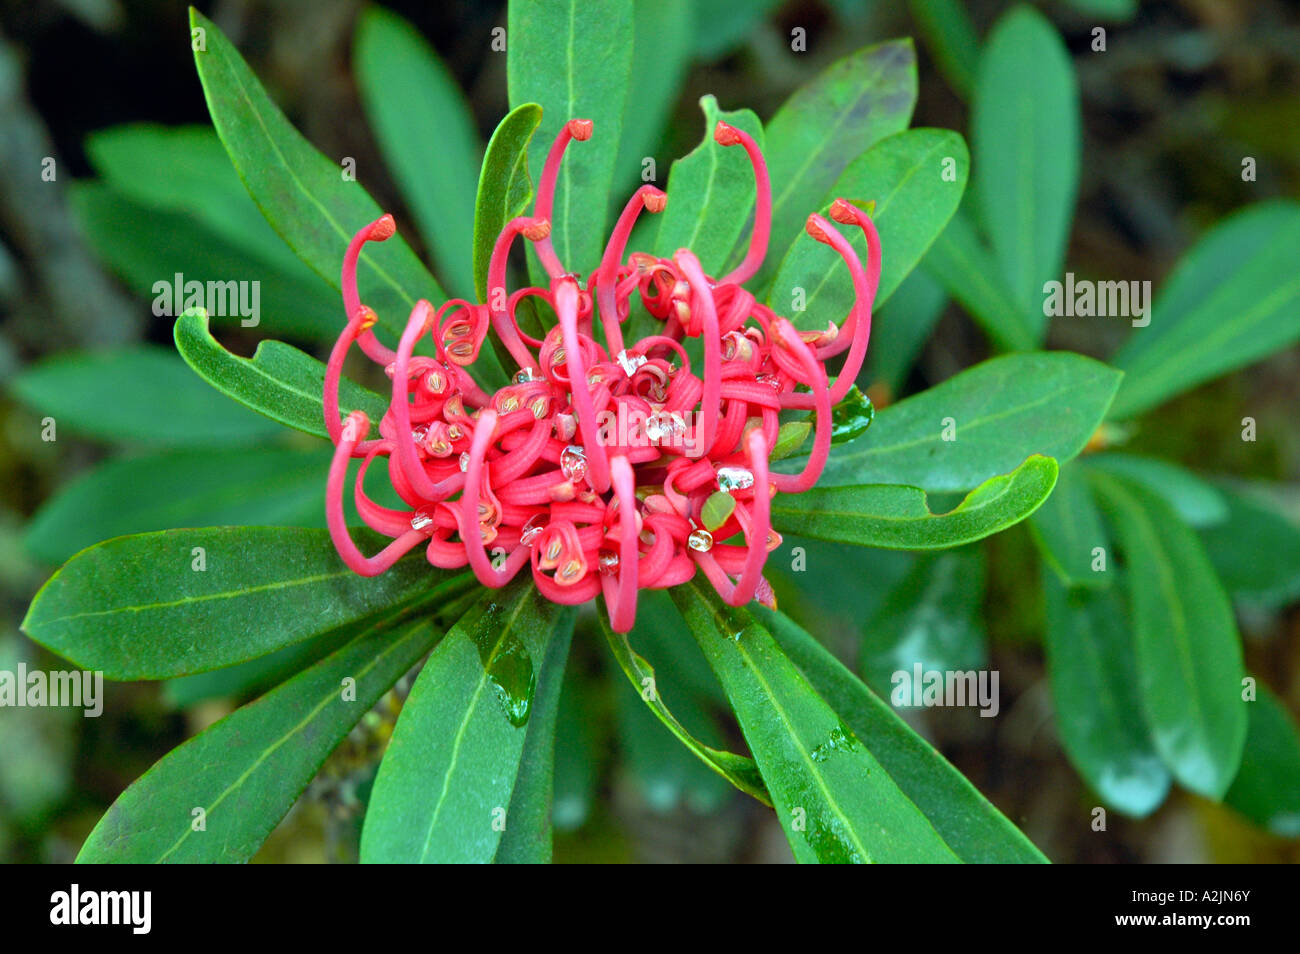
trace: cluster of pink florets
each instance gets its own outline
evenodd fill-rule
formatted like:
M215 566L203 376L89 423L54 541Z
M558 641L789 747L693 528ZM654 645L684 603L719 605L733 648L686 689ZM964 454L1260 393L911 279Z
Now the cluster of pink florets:
M598 267L584 283L563 268L550 241L550 215L559 166L569 141L591 138L591 121L570 120L557 138L544 165L533 216L512 219L497 240L489 267L487 304L452 299L436 310L426 301L417 302L395 352L380 344L371 330L376 318L357 293L356 264L363 245L392 236L395 222L388 214L357 232L344 257L342 287L348 322L330 357L324 389L325 421L336 448L327 486L329 530L343 560L357 573L375 576L418 545L437 568L470 567L484 586L503 587L528 563L540 592L557 603L576 604L604 593L613 629L625 633L634 623L638 589L672 587L702 571L729 604L774 600L762 573L767 554L781 542L770 525L770 499L777 492L801 492L816 483L830 451L832 406L848 392L865 356L881 260L877 234L865 212L841 198L829 210L835 221L863 229L869 253L866 269L844 236L819 214L808 217L807 231L845 258L857 298L841 329L802 333L742 288L765 257L771 225L771 192L765 163L751 136L718 122L714 139L723 146L742 145L753 165L758 192L753 233L745 261L723 278L710 278L690 250L680 249L669 259L624 251L638 214L663 210L668 196L653 186L639 188L621 214ZM365 413L339 414L338 389L342 363L354 341L392 379L392 402L373 440ZM814 410L813 444L800 474L770 473L768 464L781 424L781 410ZM469 374L491 327L520 369L510 384L489 395ZM360 554L345 525L343 500L350 458L361 458L354 498L362 520L394 541L373 557ZM532 242L551 284L506 293L506 257L519 235ZM385 457L393 487L409 509L380 507L362 490L366 471L376 457ZM521 332L515 309L525 296L541 298L559 319L541 340ZM629 346L621 334L634 294L664 328ZM704 526L704 502L721 492L733 497L722 524ZM703 375L694 373L682 339L702 338ZM840 375L830 383L823 362L848 350ZM414 356L414 348L430 335L437 357Z

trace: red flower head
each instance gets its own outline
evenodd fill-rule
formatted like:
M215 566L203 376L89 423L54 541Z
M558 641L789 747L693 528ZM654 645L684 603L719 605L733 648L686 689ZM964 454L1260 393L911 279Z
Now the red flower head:
M343 258L342 287L348 323L329 357L323 413L336 449L328 480L327 511L330 533L344 561L360 575L377 575L418 544L437 568L470 567L484 586L502 587L528 564L537 587L552 601L576 605L603 593L614 630L625 633L634 623L638 589L680 585L701 570L728 604L774 600L761 569L780 539L770 528L770 497L807 490L821 474L831 445L831 406L845 396L864 360L880 268L879 238L867 214L842 198L831 204L831 219L863 230L869 253L866 270L843 235L821 215L809 215L807 232L842 255L855 285L856 301L842 327L803 333L741 287L758 271L766 252L771 224L771 191L765 161L751 136L721 121L714 131L718 144L743 147L753 166L758 197L753 234L743 263L722 278L708 277L689 248L663 259L643 253L623 254L638 215L662 211L668 197L653 185L640 187L620 214L599 265L584 283L564 268L550 241L550 215L559 168L569 141L590 139L592 122L570 119L552 146L541 174L533 216L511 220L496 241L488 272L488 303L418 301L394 353L372 335L375 313L359 301L355 268L363 245L392 236L394 220L387 214L356 233ZM379 425L379 438L368 440L369 420L358 410L340 422L338 387L342 363L354 342L392 378L392 403ZM784 409L815 410L813 447L800 474L770 473L768 464ZM512 383L489 396L469 375L491 326L519 368ZM354 492L361 519L393 542L371 558L359 553L345 525L343 497L349 459L361 459ZM505 291L507 254L518 236L531 242L550 279L549 287ZM390 510L368 499L361 485L374 458L385 457L394 489L410 509ZM516 319L517 304L526 296L541 298L559 319L541 341L523 333ZM634 293L663 330L628 346L623 329ZM706 530L701 517L706 499L726 492L735 501L722 525ZM682 343L684 338L701 338L704 368L697 374ZM831 385L823 363L848 350L841 372ZM414 347L430 335L437 357L413 356Z

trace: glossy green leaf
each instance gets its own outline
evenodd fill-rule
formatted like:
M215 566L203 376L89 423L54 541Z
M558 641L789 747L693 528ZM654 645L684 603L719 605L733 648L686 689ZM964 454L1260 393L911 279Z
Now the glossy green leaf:
M103 671L106 678L118 680L165 678L219 668L252 659L380 611L441 582L450 575L432 568L419 552L376 578L361 578L343 564L325 530L254 527L219 527L175 530L115 538L80 552L51 577L34 598L21 627L32 639L83 668ZM377 548L375 536L361 533L359 545L366 549Z
M417 30L404 19L382 7L365 8L358 23L353 56L361 101L385 160L406 201L449 291L462 297L471 291L475 186L482 149L470 109L454 77Z
M1116 587L1099 593L1068 589L1053 575L1044 573L1046 616L1044 639L1058 734L1069 758L1086 782L1107 804L1129 816L1144 817L1161 805L1170 787L1172 777L1155 750L1142 713L1134 635Z
M1124 477L1141 484L1165 500L1185 523L1199 529L1222 523L1228 516L1228 505L1222 493L1214 486L1187 469L1171 462L1138 455L1114 452L1109 452L1088 457L1088 466Z
M615 173L615 164L623 134L625 110L632 88L633 0L610 0L601 4L598 25L589 19L591 13L582 0L516 0L508 6L508 95L512 106L532 102L541 104L544 112L538 133L540 148L531 151L527 161L534 180L538 182L549 146L568 119L592 119L594 126L591 141L570 143L558 177L551 235L555 250L567 270L586 275L597 266L607 238L606 223Z
M635 690L658 718L682 743L711 769L728 780L742 791L767 804L771 802L758 768L752 759L708 746L701 742L677 719L664 700L657 683L654 667L633 649L628 635L614 633L602 616L601 625L614 656ZM644 630L649 624L643 618L638 627Z
M968 96L974 84L979 58L979 39L965 4L958 0L909 0L909 7L932 58L954 91L963 97Z
M252 358L248 359L230 353L211 335L206 314L191 311L177 319L174 335L178 352L194 371L213 387L242 404L280 423L320 437L329 437L324 423L322 399L326 367L320 361L289 345L271 339L260 342ZM353 409L364 410L375 427L386 412L389 401L377 394L344 378L340 381L340 415L345 416Z
M722 147L713 138L717 122L723 121L750 134L762 149L765 139L762 124L750 110L720 111L713 95L705 95L699 102L705 117L704 136L699 146L673 163L668 180L666 208L658 216L658 230L654 245L657 256L670 257L679 248L689 248L695 253L707 274L722 275L729 254L745 228L755 202L754 174L748 158L739 146Z
M1060 277L1077 196L1080 153L1080 104L1072 62L1059 34L1041 12L1021 4L1002 17L992 29L981 57L971 114L972 145L976 171L974 187L982 218L1012 296L1033 322L1034 341L1041 341L1046 322L1042 305L1043 283Z
M955 862L959 860L912 801L896 785L872 753L810 684L765 627L746 610L725 606L704 584L694 581L670 591L724 687L772 797L774 807L798 862L836 863L901 862Z
M937 282L970 314L999 349L1007 351L1027 351L1037 347L1039 322L1025 307L1018 303L999 270L991 252L983 244L966 213L960 208L930 249L923 263L924 271Z
M376 778L361 838L362 862L488 862L495 858L512 821L531 829L537 820L530 811L524 819L510 819L508 811L519 778L526 742L532 731L553 732L553 709L539 717L537 691L542 684L558 690L559 680L543 667L564 662L550 652L555 640L567 640L573 624L573 610L545 601L529 580L519 580L504 591L489 591L447 634L429 658L410 692Z
M1275 200L1253 206L1232 215L1207 232L1181 260L1150 310L1150 326L1134 328L1127 342L1114 356L1113 363L1127 373L1125 381L1112 412L1121 418L1136 415L1196 385L1242 367L1293 344L1300 336L1300 275L1292 251L1300 241L1300 204Z
M913 129L885 138L849 164L824 198L822 210L838 197L875 202L871 218L879 233L882 250L882 271L874 306L883 305L943 230L960 203L970 166L966 146L959 133L936 129ZM832 248L813 239L805 230L793 241L767 294L770 306L788 310L801 291L805 309L795 316L796 327L824 330L830 320L843 325L856 299L851 278L842 258ZM861 229L845 226L839 229L850 241L864 267L870 259Z
M785 615L760 609L756 612L782 650L889 775L905 796L917 806L959 859L971 863L1014 862L1046 862L1042 853L927 741L921 737L816 640Z
M282 432L276 424L235 405L199 381L176 355L154 345L141 345L106 351L59 353L25 369L10 382L10 390L41 418L52 417L58 429L113 442L182 447L247 444L266 440Z
M962 545L1004 530L1033 513L1050 494L1057 478L1057 462L1050 457L1031 456L1011 473L991 478L972 491L953 511L937 514L930 511L925 490L897 485L815 487L801 494L780 494L772 500L772 522L777 529L815 538L860 545L896 549L942 549Z
M497 238L508 221L525 213L535 193L528 169L528 147L542 119L542 108L534 103L525 103L516 107L500 122L488 144L478 180L473 243L473 272L476 293L481 301L487 301L487 280L491 255Z
M203 31L206 49L194 51L195 61L213 123L244 184L266 218L303 261L334 288L339 288L342 255L355 232L380 216L382 211L356 179L345 178L342 157L335 161L322 154L297 131L271 99L233 45L209 19L191 7L191 28ZM441 301L446 295L399 235L362 255L357 272L363 300L376 311L381 326L399 334L417 300Z
M915 52L910 38L868 46L835 62L793 93L767 126L765 155L773 185L773 216L771 240L765 265L754 281L753 288L763 288L802 229L808 213L815 211L847 165L877 142L908 127L916 100L917 86ZM747 229L732 259L742 259L749 235Z
M1241 695L1243 672L1242 651L1232 609L1195 534L1158 495L1127 479L1091 470L1090 475L1123 553L1136 641L1136 654L1142 709L1156 749L1177 780L1192 791L1217 800L1222 797L1239 768L1248 715Z
M437 620L422 619L393 630L387 620L374 625L318 663L256 701L241 708L171 752L125 791L95 828L78 855L78 862L219 862L247 862L301 794L324 761L385 692L431 648L441 631ZM195 830L195 809L202 809L205 827Z
M113 458L62 487L40 507L24 533L26 549L45 562L59 564L84 548L111 537L183 527L247 524L265 526L325 526L324 490L330 455L323 451L266 446L243 449L180 450L142 456Z
M678 100L691 58L696 31L692 6L695 0L633 0L633 41L631 74L636 87L628 100L635 110L635 121L625 123L617 166L617 176L630 181L629 173L634 170L638 184L643 172L644 159L655 156L663 138L664 128Z
M916 268L904 279L886 307L873 317L872 335L866 363L865 381L870 383L883 382L893 395L901 390L925 343L948 303L948 297L943 287L920 268Z
M1300 838L1300 736L1295 719L1267 686L1259 685L1257 699L1249 705L1249 727L1241 769L1225 797L1226 803L1266 830L1280 837Z
M981 363L924 392L879 411L870 430L857 440L833 450L818 487L885 483L910 485L929 491L968 491L997 474L1007 474L1034 453L1049 456L1063 463L1077 455L1101 423L1121 378L1119 373L1096 361L1067 351L1007 355ZM781 471L802 467L802 460L780 462Z
M316 341L334 341L343 323L340 297L296 258L272 231L244 193L238 200L249 207L273 242L278 243L284 255L269 257L253 252L246 241L231 240L191 210L146 206L99 182L77 182L71 188L71 204L82 229L97 254L141 298L148 299L163 321L187 307L196 289L183 287L186 282L203 282L202 304L214 306L216 321L236 328L253 321L258 333L291 336ZM177 302L176 276L182 276L181 301Z
M1082 470L1079 466L1067 466L1061 469L1056 486L1050 498L1030 517L1029 526L1047 567L1068 587L1078 586L1104 588L1111 585L1110 539Z
M1222 524L1202 530L1201 537L1216 572L1226 589L1237 599L1266 608L1279 608L1300 597L1300 526L1272 499L1266 485L1256 488L1251 485L1220 482L1217 486L1228 505L1228 518Z

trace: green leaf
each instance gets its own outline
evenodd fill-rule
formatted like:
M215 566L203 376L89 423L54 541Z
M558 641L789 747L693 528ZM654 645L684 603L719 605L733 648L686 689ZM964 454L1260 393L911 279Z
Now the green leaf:
M966 778L818 642L785 615L760 609L757 616L767 625L775 641L901 789L961 860L971 863L1016 862L1045 862L1047 858L969 782Z
M203 283L202 303L223 314L213 316L223 324L242 327L244 321L255 321L259 333L292 336L315 341L334 341L343 325L340 298L284 246L242 191L239 202L248 205L271 240L278 244L285 255L269 257L257 254L244 242L229 239L189 209L155 208L127 198L100 182L78 182L71 185L71 203L81 228L99 256L139 297L151 299L159 316L182 312L195 288L184 288L190 281ZM181 275L181 301L177 302L176 275ZM235 299L242 287L245 298ZM259 234L250 228L247 235Z
M1116 588L1101 592L1070 591L1051 574L1044 574L1046 617L1044 640L1058 735L1072 764L1103 801L1126 815L1145 818L1163 802L1171 783L1170 773L1156 752L1143 718L1133 632Z
M392 606L449 578L449 574L430 568L422 554L401 561L380 577L360 578L341 562L326 530L292 528L220 527L173 530L116 538L82 551L53 575L35 596L21 627L33 640L85 669L102 670L108 680L159 679L214 669L256 658ZM365 533L358 545L376 547L375 537Z
M666 208L658 216L658 229L654 244L655 254L668 258L679 248L689 248L697 255L706 274L719 275L724 271L728 255L740 237L755 204L755 188L752 167L742 148L720 146L713 138L717 122L723 121L750 134L762 149L765 141L761 122L751 110L720 111L715 97L707 95L698 100L705 117L704 138L694 150L673 163L668 180Z
M209 19L191 7L191 28L203 30L207 49L194 51L195 61L213 123L244 184L266 218L303 261L334 288L340 287L340 261L355 232L380 216L381 209L357 181L345 179L343 165L324 156L296 130L270 98L233 45ZM417 299L437 301L447 296L400 236L392 236L377 250L363 254L357 269L363 300L375 310L381 325L399 335Z
M107 351L59 353L25 369L10 382L11 392L41 417L52 417L58 428L107 441L177 447L247 444L265 440L280 433L279 426L230 402L198 381L176 355L154 345L139 345Z
M1136 653L1142 708L1157 752L1183 787L1218 801L1229 787L1240 763L1248 716L1241 696L1243 672L1242 650L1231 607L1194 532L1184 524L1166 502L1139 484L1094 470L1089 473L1124 555L1130 606L1136 637Z
M941 549L962 545L1004 530L1033 513L1051 493L1057 477L1057 462L1050 457L1031 456L1011 473L991 478L972 491L955 509L938 515L930 511L925 492L919 488L895 485L869 485L849 487L815 487L805 493L777 495L772 502L772 520L776 529L819 539L893 549Z
M1123 477L1140 484L1165 500L1185 523L1196 528L1210 527L1228 518L1228 505L1223 495L1218 489L1189 470L1174 463L1144 456L1113 452L1089 456L1089 466Z
M883 695L890 693L895 672L911 673L917 664L924 671L980 671L988 663L981 614L985 591L986 567L982 548L967 548L921 557L898 586L894 587L874 616L862 626L861 667L864 679L873 690Z
M1001 275L992 254L983 245L965 212L960 208L934 243L923 262L923 269L931 278L941 283L947 292L962 305L997 347L1006 351L1034 350L1039 339L1039 321L1017 301Z
M177 319L174 330L177 351L193 371L219 391L277 422L320 437L328 437L323 414L324 364L294 347L275 340L262 340L250 360L228 352L210 333L206 313L188 312ZM353 409L364 410L375 427L387 411L388 400L344 377L340 382L340 415L345 416Z
M615 173L615 164L623 134L625 107L632 84L633 0L611 0L601 4L598 24L593 23L583 0L517 0L509 4L507 68L510 104L540 103L544 112L538 135L545 148L534 150L527 160L535 181L539 180L548 147L568 120L578 118L594 121L592 140L570 144L558 177L551 235L556 253L567 270L585 275L597 267L607 236L605 227Z
M923 268L913 270L901 283L887 306L873 318L872 336L866 364L865 381L886 383L892 395L901 390L925 343L948 303L947 293Z
M595 703L593 690L586 677L576 671L576 667L568 667L560 697L556 731L554 771L554 799L552 811L552 822L556 829L568 832L581 827L589 817L597 786L597 772L595 727L590 723L588 715Z
M885 138L852 162L823 198L822 209L837 197L875 201L872 219L879 232L883 264L874 306L882 305L916 265L957 209L966 184L969 162L965 144L959 133L936 129L913 129ZM795 316L796 327L824 330L829 320L842 325L856 300L851 277L839 254L832 248L813 239L805 230L792 243L768 292L768 303L782 309L796 298L796 289L802 289L805 310ZM865 239L858 227L841 227L865 267L868 261ZM952 182L947 179L946 163L954 162Z
M1043 284L1060 276L1077 196L1080 150L1080 104L1072 62L1059 34L1041 12L1020 4L996 23L984 48L972 104L971 129L976 176L974 185L983 221L1013 298L1033 321L1034 341L1041 341L1046 323L1042 304Z
M1258 688L1258 697L1249 707L1249 728L1241 769L1225 797L1226 803L1261 827L1275 835L1287 838L1300 838L1300 737L1295 720L1280 700L1262 683Z
M489 862L503 846L502 820L507 831L513 821L529 827L537 824L530 812L526 819L511 819L506 812L516 788L527 737L540 727L532 723L538 684L557 685L552 673L538 667L564 663L550 652L555 640L567 640L573 626L574 612L543 599L529 580L519 580L504 591L489 591L449 632L431 655L410 692L377 775L362 834L362 862ZM543 733L554 732L549 711L540 728Z
M379 6L365 8L358 23L353 56L361 101L381 151L451 292L463 296L471 292L475 184L482 150L471 111L455 79L420 33L403 18Z
M1228 518L1220 524L1202 531L1201 537L1217 575L1231 594L1242 601L1270 608L1280 608L1300 597L1300 526L1264 494L1249 492L1248 487L1219 483L1219 488L1228 506Z
M641 173L644 159L653 157L663 138L664 128L680 95L687 68L690 64L695 31L692 0L634 0L633 41L631 76L636 78L635 97L636 121L625 125L616 169L625 174L628 169Z
M601 625L614 656L635 690L655 715L683 745L714 771L731 782L734 786L766 804L772 804L758 768L752 759L708 746L698 740L678 719L668 707L659 690L654 667L632 649L629 635L614 633L602 616ZM644 617L633 631L645 631L649 626Z
M508 221L525 213L534 195L533 185L529 176L527 149L542 119L542 108L534 103L525 103L514 108L498 125L487 147L478 182L474 226L473 251L473 272L476 292L481 301L487 301L487 283L490 260L496 240Z
M1041 352L998 357L961 372L937 386L878 412L870 430L857 440L833 450L818 487L881 483L904 484L930 491L968 491L995 475L1011 472L1029 455L1040 454L1064 463L1080 452L1101 422L1119 383L1121 374L1092 359L1067 352ZM782 471L803 467L801 461L780 463Z
M1181 260L1150 310L1150 326L1135 328L1112 362L1127 373L1125 381L1112 412L1118 418L1137 415L1192 387L1273 354L1300 339L1300 276L1292 251L1300 240L1300 204L1275 200L1253 206L1228 217L1205 234Z
M1062 468L1052 496L1030 517L1029 525L1045 563L1065 585L1104 588L1111 585L1110 566L1096 569L1098 557L1110 553L1110 540L1082 470L1075 465ZM1103 554L1094 552L1101 547Z
M754 280L753 289L764 288L791 244L802 231L807 215L816 210L849 162L881 140L908 127L916 100L917 84L915 52L910 38L868 46L832 64L790 96L767 126L765 154L773 187L773 224L766 265ZM746 230L732 259L742 259L749 234Z
M965 5L958 0L910 0L909 7L927 47L938 68L954 91L964 98L968 96L974 84L979 58L979 38Z
M26 549L45 562L58 564L90 545L112 537L183 527L233 525L243 522L265 526L324 526L324 490L330 455L321 451L272 447L184 450L136 457L115 457L62 487L40 507L24 533Z
M735 500L729 493L719 490L706 499L701 512L701 519L706 529L712 531L716 530L728 520L735 509Z
M694 0L695 19L694 26L695 53L703 59L713 59L740 45L777 4L780 0L749 0L745 3L737 3L732 0Z
M773 447L769 456L770 460L779 460L790 456L798 451L812 431L812 424L805 420L784 422L779 428L776 442Z
M1063 0L1068 5L1083 15L1114 21L1129 21L1136 15L1138 7L1138 0Z
M855 733L815 690L766 629L745 610L724 605L696 580L671 591L724 687L770 792L776 811L798 862L954 862L959 860L911 800L898 787Z
M392 630L389 619L376 624L320 662L258 700L243 707L169 753L123 793L91 833L77 858L78 862L221 862L247 862L304 790L323 762L387 690L429 650L442 630L427 618ZM196 807L204 810L205 829L194 829Z

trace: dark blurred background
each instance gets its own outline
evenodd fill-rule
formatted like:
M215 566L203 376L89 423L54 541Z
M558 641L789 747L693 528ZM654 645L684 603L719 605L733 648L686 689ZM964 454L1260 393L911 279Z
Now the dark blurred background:
M1157 0L1142 3L1132 20L1109 20L1102 0L1039 4L1062 32L1075 60L1083 102L1084 150L1080 195L1068 261L1078 270L1160 280L1206 226L1241 206L1273 196L1300 197L1300 4L1283 0ZM142 340L170 344L171 328L105 270L80 235L63 189L31 186L43 156L57 157L60 184L92 174L82 145L88 133L123 122L208 123L190 52L186 4L151 0L6 0L0 11L0 376L55 351ZM1266 836L1224 808L1178 791L1149 819L1128 822L1112 812L1109 832L1098 836L1078 821L1094 802L1064 758L1053 731L1034 602L1036 562L1027 533L1020 526L993 540L984 618L993 664L1002 673L1003 717L981 720L974 709L926 710L910 719L1054 860L1079 862L1300 860L1298 845ZM69 861L106 806L159 756L230 709L229 701L177 709L151 684L113 686L102 719L59 710L0 710L0 861ZM767 120L792 90L844 54L876 40L918 32L902 0L752 0L770 9L760 23L736 35L702 29L697 53L656 156L660 170L699 141L698 97L713 92L724 109L751 107ZM620 769L601 683L588 682L584 716L592 797L567 802L556 860L785 860L790 856L775 820L738 793L666 804ZM225 30L299 129L326 154L355 156L371 194L401 218L402 201L384 169L359 103L349 61L357 0L232 0L197 4ZM1144 448L1204 471L1300 480L1300 353L1294 350L1196 390L1145 418ZM39 442L30 412L0 397L0 600L0 669L24 660L54 664L16 629L32 595L51 570L23 553L19 529L50 492L105 454L93 444ZM399 692L360 726L258 857L265 860L312 861L351 857L367 769L387 732ZM490 30L505 23L504 3L391 1L384 4L412 21L459 78L485 141L507 108L504 57L487 54ZM1249 669L1267 674L1294 712L1300 699L1300 611L1242 621ZM967 316L949 305L905 389L920 389L988 356L988 345ZM918 41L921 90L914 123L967 131L967 112ZM842 618L812 604L797 608L810 631L848 640L878 598L874 566L861 571L862 603ZM1100 356L1113 350L1120 323L1057 323L1050 345ZM1224 442L1213 435L1236 427L1245 407L1259 422L1260 443ZM573 664L580 672L597 673L603 646L578 639ZM982 36L1008 3L978 0L967 5ZM807 53L791 54L788 39L794 26L807 30ZM1091 29L1108 28L1108 53L1090 52ZM1258 181L1241 181L1242 156L1257 158Z

